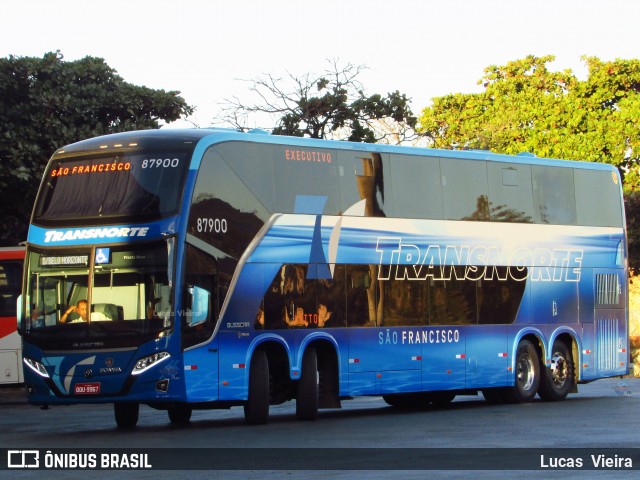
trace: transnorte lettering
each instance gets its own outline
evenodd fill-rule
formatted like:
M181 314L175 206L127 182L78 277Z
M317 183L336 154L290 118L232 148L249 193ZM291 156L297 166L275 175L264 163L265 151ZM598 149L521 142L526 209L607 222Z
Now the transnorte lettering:
M380 268L378 272L378 280L451 280L453 276L457 280L467 280L474 281L495 279L504 281L508 280L523 281L528 278L532 281L580 282L583 251L578 249L518 248L510 255L494 246L454 246L428 245L425 249L413 244L403 243L400 237L379 237L377 243L376 251L380 254Z
M45 232L45 243L62 242L72 240L85 240L101 238L146 237L149 227L107 227L105 228L99 228L59 231L53 230Z

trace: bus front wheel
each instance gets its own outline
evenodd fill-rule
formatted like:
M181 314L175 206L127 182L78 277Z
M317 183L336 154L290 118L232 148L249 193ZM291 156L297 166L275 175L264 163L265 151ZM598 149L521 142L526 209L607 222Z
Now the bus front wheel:
M563 400L573 388L574 376L574 367L571 353L569 348L564 342L556 340L553 345L551 362L550 366L543 370L541 381L538 393L543 400L550 401L556 401Z
M298 383L298 388L296 404L296 414L299 420L316 420L318 413L319 384L318 379L318 363L317 352L313 347L309 347L304 353L301 368L301 377Z
M270 382L269 375L269 367L268 358L266 354L262 349L255 352L251 361L249 372L249 384L248 399L244 406L245 423L254 425L267 423L269 412L269 399L270 401L269 386Z
M126 429L135 427L137 424L139 416L139 403L114 403L114 411L116 423L119 428Z
M190 421L192 413L192 408L183 404L178 406L173 406L168 408L168 414L170 422L174 424L188 424Z

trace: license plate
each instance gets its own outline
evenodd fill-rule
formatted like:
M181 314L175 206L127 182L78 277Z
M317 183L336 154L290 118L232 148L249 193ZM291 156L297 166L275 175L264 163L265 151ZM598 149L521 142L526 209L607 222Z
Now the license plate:
M76 383L74 387L74 393L77 395L85 395L100 394L100 382L93 382L91 383Z

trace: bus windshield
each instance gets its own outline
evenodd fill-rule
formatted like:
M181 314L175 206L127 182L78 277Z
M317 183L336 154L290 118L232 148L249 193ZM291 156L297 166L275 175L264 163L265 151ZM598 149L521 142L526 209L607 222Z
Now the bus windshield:
M171 297L172 277L173 239L152 245L134 246L130 245L92 249L86 248L65 249L48 252L30 251L28 255L27 318L26 334L32 342L45 349L64 348L103 347L108 348L134 346L153 338L157 338L172 326L173 318Z
M83 223L113 221L141 217L148 218L161 218L176 212L179 202L188 162L188 152L178 150L159 154L148 151L124 152L68 158L54 158L46 171L34 212L34 222L45 225L65 223L71 221Z

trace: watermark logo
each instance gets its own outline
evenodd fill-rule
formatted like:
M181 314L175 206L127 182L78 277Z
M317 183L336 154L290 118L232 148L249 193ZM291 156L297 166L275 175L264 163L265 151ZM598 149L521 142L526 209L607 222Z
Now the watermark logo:
M38 449L28 450L16 449L7 451L7 469L53 469L57 470L80 469L153 469L150 459L150 453L135 453L121 450L117 451L102 452L86 450L76 452L47 450L41 453Z
M620 383L619 381L614 390L619 396L631 396L632 392L630 387L626 382L622 381Z
M37 450L8 450L8 455L7 464L8 468L39 468L40 464L40 452Z

